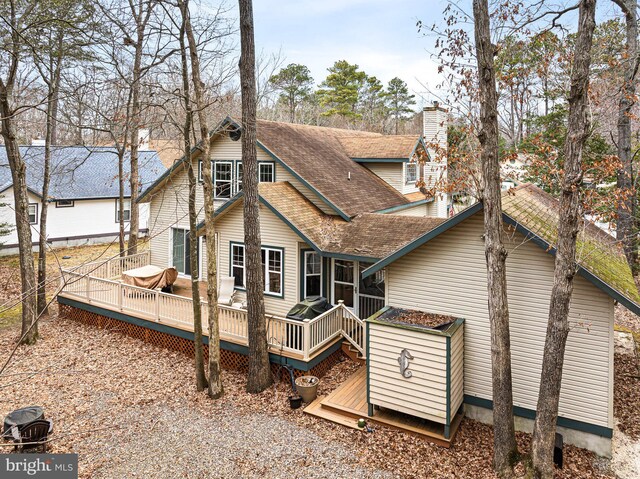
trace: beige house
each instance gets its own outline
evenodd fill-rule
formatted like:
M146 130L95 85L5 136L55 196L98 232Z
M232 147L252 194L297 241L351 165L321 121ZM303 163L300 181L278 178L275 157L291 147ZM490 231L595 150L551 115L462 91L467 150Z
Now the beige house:
M447 427L442 437L449 440L449 426L461 413L488 422L492 405L490 341L481 202L450 218L440 195L427 197L409 183L427 179L430 170L410 167L418 156L434 159L428 151L433 139L389 136L318 127L258 121L258 140L260 219L265 284L264 293L272 361L284 361L303 371L311 370L339 349L345 339L367 359L367 366L378 364L385 372L366 375L367 401L370 405L401 405L407 411L422 411L423 417L440 418ZM616 301L639 314L640 297L624 257L610 237L587 223L579 237L579 271L571 307L571 330L567 346L558 425L566 441L609 456L613 431L613 309ZM553 256L558 218L556 201L532 185L520 185L503 196L505 231L508 253L508 289L511 325L515 410L520 428L529 430L535 410L554 265ZM216 208L218 275L232 277L236 288L234 304L220 307L222 348L240 352L246 333L246 312L243 308L245 280L242 177L239 125L227 118L211 136ZM187 237L186 159L181 160L141 195L141 201L149 203L151 248L149 261L156 266L175 266L183 276L190 276ZM101 291L111 287L115 295L86 298L127 322L146 321L145 327L189 331L188 299L156 292L148 304L112 305L123 288L100 279ZM381 313L393 308L459 318L465 325L440 335L410 327L382 333L380 341L369 348L367 330ZM301 323L285 318L290 309L305 297L324 295L334 308L315 319ZM436 402L428 411L410 401L435 396L430 386L443 392L446 402ZM62 299L77 308L87 309L82 288ZM368 390L371 377L383 382L386 373L393 375L393 388ZM442 111L436 107L425 114L437 123L429 127L442 134ZM413 354L416 373L408 378L397 365ZM201 158L196 149L189 158L197 169ZM294 342L288 328L299 328L300 341ZM198 204L202 206L202 189L198 189Z

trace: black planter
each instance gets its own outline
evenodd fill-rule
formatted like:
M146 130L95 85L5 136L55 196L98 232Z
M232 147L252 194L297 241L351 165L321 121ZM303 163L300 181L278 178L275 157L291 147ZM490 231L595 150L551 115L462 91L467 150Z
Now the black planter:
M297 409L301 407L302 403L302 398L299 396L289 396L289 401L291 409Z

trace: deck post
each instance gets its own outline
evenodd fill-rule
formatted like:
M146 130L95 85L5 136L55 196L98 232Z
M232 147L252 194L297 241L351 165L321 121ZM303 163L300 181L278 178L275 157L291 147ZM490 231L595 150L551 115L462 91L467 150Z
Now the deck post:
M84 280L85 278L85 285L86 297L89 303L91 302L90 291L89 292L90 284L90 278L88 274L86 274Z
M121 311L123 310L123 294L122 283L118 282L118 310Z
M304 360L308 360L310 355L311 333L310 322L311 320L307 318L303 322L303 348Z
M111 279L113 277L112 270L112 260L108 260L107 263L107 273L106 277L107 279Z
M160 292L156 290L155 291L155 314L156 322L160 322Z

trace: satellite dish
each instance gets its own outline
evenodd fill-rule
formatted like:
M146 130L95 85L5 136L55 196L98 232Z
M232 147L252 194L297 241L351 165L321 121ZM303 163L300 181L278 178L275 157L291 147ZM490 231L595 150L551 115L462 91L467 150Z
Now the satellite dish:
M239 128L234 128L229 131L229 135L231 140L233 141L237 141L241 138L242 130Z

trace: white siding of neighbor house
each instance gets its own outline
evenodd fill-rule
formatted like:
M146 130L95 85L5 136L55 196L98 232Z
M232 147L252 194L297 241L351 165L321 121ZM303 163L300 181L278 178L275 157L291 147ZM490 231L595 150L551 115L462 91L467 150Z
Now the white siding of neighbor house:
M482 214L479 213L393 263L387 269L388 304L392 306L418 309L465 318L464 394L486 399L492 399L490 333L487 306L486 269L484 252ZM560 416L606 427L613 428L613 299L580 276L576 276L570 315L571 332L567 343L559 411ZM525 242L520 234L509 233L505 237L509 254L507 262L514 396L514 405L534 410L536 406L554 266L553 257L531 242Z
M287 225L263 205L260 205L260 228L262 245L266 247L270 246L283 249L284 253L283 258L284 263L283 270L283 298L264 295L265 309L267 313L284 317L292 307L299 302L300 268L299 269L300 250L307 246ZM229 263L231 242L244 243L244 228L241 205L237 205L217 222L218 246L218 272L220 276L231 276ZM239 290L235 301L244 301L245 293Z
M90 238L96 236L104 237L104 241L109 241L118 236L119 226L116 220L117 203L115 198L109 199L97 199L75 200L73 207L56 208L56 202L50 202L48 206L47 223L47 237L58 242L65 242L69 238L83 237ZM1 243L7 245L17 245L17 234L15 228L15 218L13 189L10 188L0 195L0 222L5 222L11 225L12 230L10 234L0 238ZM32 242L37 243L39 239L40 229L40 216L42 204L39 198L29 192L29 203L37 203L37 224L32 224ZM140 229L146 229L149 215L148 205L142 204L140 208Z

